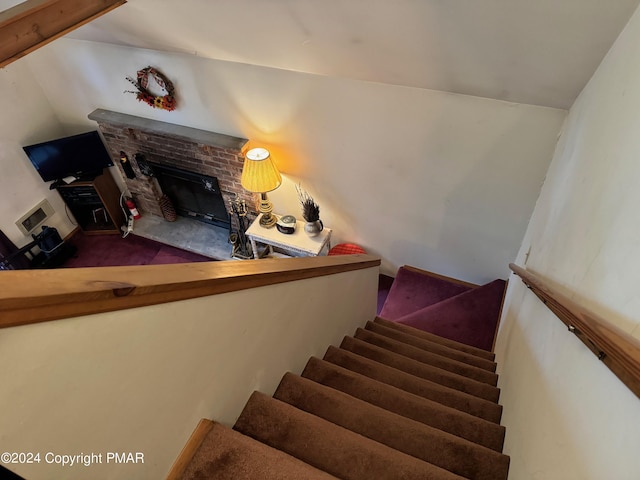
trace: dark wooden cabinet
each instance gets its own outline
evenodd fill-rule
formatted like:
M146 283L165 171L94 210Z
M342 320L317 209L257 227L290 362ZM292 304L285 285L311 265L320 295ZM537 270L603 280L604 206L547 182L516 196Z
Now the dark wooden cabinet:
M102 174L91 180L77 180L69 184L58 186L57 189L79 226L85 234L121 234L120 228L125 222L125 215L120 205L120 191L110 173L105 169Z

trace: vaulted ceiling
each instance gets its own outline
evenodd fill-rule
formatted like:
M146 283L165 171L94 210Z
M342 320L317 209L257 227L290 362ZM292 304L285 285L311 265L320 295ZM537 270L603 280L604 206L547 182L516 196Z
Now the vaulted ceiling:
M263 0L128 0L127 4L67 35L73 38L197 55L209 58L323 75L445 91L523 103L561 108L569 108L636 9L640 0Z

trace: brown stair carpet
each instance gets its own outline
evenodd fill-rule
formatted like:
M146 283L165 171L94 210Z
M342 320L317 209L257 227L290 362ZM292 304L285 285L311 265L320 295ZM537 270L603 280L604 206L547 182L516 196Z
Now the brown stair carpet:
M417 329L413 327L384 319L383 317L376 317L373 323L375 323L404 332L429 341L436 343L484 358L491 361L495 360L495 354L492 352L468 345L435 335L425 331Z
M166 480L327 480L335 478L345 480L508 480L509 457L502 454L506 429L500 425L502 410L494 353L484 349L488 341L474 342L477 335L486 336L489 331L483 318L496 317L499 281L479 287L403 266L390 289L382 311L400 322L378 317L342 340L340 347L329 346L323 358L310 358L300 376L286 372L272 398L257 391L252 394L232 429L209 420L201 421ZM448 331L443 337L401 323L408 317ZM487 305L487 312L475 312ZM485 301L490 292L493 303ZM480 333L473 331L476 325L482 329ZM400 285L398 278L408 280Z
M493 386L497 385L498 376L494 373L435 353L429 352L371 331L358 328L354 334L354 338L371 344L417 361L437 367L441 369L479 381Z
M341 343L340 348L405 372L478 397L493 402L498 402L500 392L498 388L488 384L417 361L352 337L345 337Z
M189 462L180 472L174 472L170 479L181 480L331 480L336 478L325 472L317 469L283 452L268 446L230 429L218 423L204 420L209 423L205 426L206 434L199 444Z
M387 327L379 323L369 322L366 323L365 329L392 339L398 341L408 344L426 351L440 355L495 373L497 365L495 362L449 347L424 339L419 338L413 335L403 332L400 330Z
M322 359L326 361L395 387L492 422L499 423L502 413L502 406L498 404L439 384L402 371L343 349L330 346Z
M464 439L412 420L302 377L288 373L283 378L273 397L297 408L373 440L447 470L468 479L477 480L506 480L509 466L509 457Z
M308 362L301 376L312 380L382 408L492 449L498 452L502 451L505 434L505 427L460 411L370 378L317 358L312 357Z
M280 401L255 391L250 398L235 425L234 429L272 447L283 451L305 462L344 480L362 480L366 479L387 480L397 479L412 480L443 480L464 478L427 462L398 451Z

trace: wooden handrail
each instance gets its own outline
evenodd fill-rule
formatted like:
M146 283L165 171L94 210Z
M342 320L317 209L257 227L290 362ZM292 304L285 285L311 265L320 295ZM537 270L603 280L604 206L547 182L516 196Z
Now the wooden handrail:
M176 301L351 271L379 266L380 258L369 255L347 255L299 258L208 262L182 264L40 270L0 271L3 286L0 290L0 328L15 326Z
M640 398L640 341L600 317L553 288L550 282L513 263L508 266L542 301L568 328L574 334L631 390Z

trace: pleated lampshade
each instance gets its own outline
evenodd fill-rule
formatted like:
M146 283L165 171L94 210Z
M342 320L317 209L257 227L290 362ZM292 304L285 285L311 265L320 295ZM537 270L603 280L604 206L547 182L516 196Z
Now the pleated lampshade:
M258 193L265 193L274 190L280 186L282 182L282 178L271 158L269 151L264 148L253 148L246 153L241 179L242 186L248 191Z

